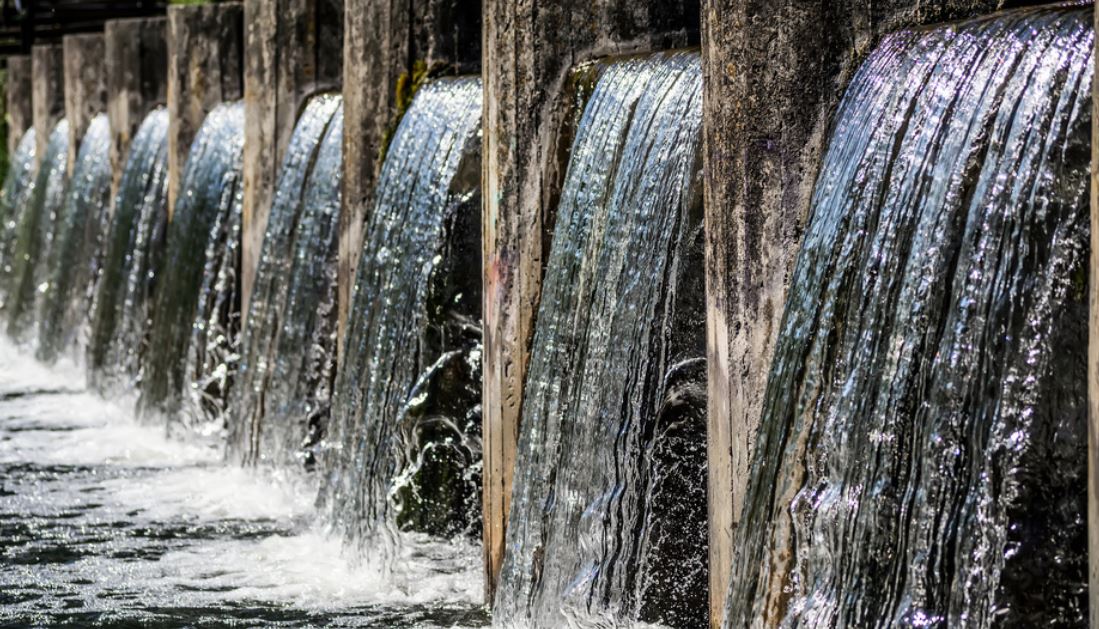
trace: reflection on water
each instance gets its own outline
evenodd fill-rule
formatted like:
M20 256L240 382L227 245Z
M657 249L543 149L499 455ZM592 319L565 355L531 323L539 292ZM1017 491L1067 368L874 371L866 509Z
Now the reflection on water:
M167 439L161 430L137 424L130 415L130 400L112 404L81 391L82 373L68 364L47 370L0 340L0 626L56 625L112 627L261 626L432 627L483 626L488 619L480 605L479 555L475 547L456 554L452 546L410 537L393 573L366 560L353 566L345 560L342 544L315 526L312 505L315 489L303 478L264 476L222 465L220 451Z

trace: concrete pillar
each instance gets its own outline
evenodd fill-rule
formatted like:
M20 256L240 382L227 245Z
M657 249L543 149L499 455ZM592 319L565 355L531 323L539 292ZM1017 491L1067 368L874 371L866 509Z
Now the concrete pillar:
M1090 203L1091 211L1090 235L1091 243L1089 314L1088 383L1089 398L1088 403L1089 428L1088 433L1088 530L1089 552L1089 624L1092 629L1099 629L1099 83L1093 80L1092 87L1091 195ZM1095 27L1099 30L1099 5L1095 10ZM1099 53L1099 40L1095 40L1096 52Z
M246 313L265 231L277 174L301 107L308 96L322 90L338 89L342 80L343 16L342 0L245 0L245 58L244 91L246 119L243 170L242 307Z
M243 8L239 1L209 4L171 6L168 10L168 72L167 95L169 118L169 149L168 159L169 215L173 211L190 146L208 112L222 102L240 100L243 96Z
M703 35L707 316L708 355L711 620L718 627L722 619L732 559L732 540L742 508L751 453L762 408L763 395L792 267L809 211L812 191L826 144L829 124L842 93L862 59L882 34L904 26L967 17L1029 2L998 0L939 0L914 4L905 0L832 0L810 3L793 0L703 0Z
M63 38L63 62L65 105L65 114L69 124L68 176L71 176L82 139L93 117L107 110L105 50L104 36L99 33L68 35Z
M130 143L146 115L158 106L167 104L167 18L137 18L106 21L105 28L106 81L108 97L107 106L111 137L112 199L117 193L117 188L127 157Z
M25 133L32 125L33 112L32 101L32 81L31 58L28 54L24 56L12 56L7 58L6 112L8 128L8 152L9 156L15 153L19 143Z
M487 600L492 601L503 554L525 374L559 189L564 174L557 139L569 109L563 93L570 70L577 64L602 56L685 46L698 41L698 2L690 0L564 0L539 6L520 0L485 0L484 44L485 94L483 183L484 359L484 539Z
M375 0L346 0L343 63L344 126L342 204L340 223L338 301L340 338L342 342L354 273L359 258L363 225L373 202L374 190L387 142L398 123L416 78L428 73L434 75L479 72L481 59L481 2L477 0L430 0L423 2L379 2Z
M32 119L36 132L36 167L40 165L45 153L49 137L55 125L65 114L63 67L63 47L59 44L41 44L32 46Z

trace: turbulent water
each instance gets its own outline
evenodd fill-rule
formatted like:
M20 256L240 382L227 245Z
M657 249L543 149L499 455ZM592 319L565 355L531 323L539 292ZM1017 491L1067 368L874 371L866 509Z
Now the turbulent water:
M843 100L815 192L812 217L798 260L775 355L745 509L738 528L727 626L1085 626L1087 622L1087 394L1088 190L1093 39L1091 7L1027 10L935 29L902 31L886 38L860 69Z
M111 404L79 390L84 374L67 364L47 370L0 339L0 626L139 627L366 627L382 629L423 629L484 625L477 555L462 562L436 558L452 552L441 544L425 541L408 548L400 560L406 570L400 579L370 561L358 564L345 561L343 543L326 535L312 512L313 486L293 476L265 476L222 465L220 451L166 439L162 427L143 426L133 419L126 396Z
M383 553L395 530L451 535L479 535L480 489L480 303L480 123L482 90L479 78L442 79L420 89L388 148L378 186L377 201L365 227L362 257L357 271L342 365L337 380L331 427L321 452L325 482L322 496L334 523L348 535Z
M239 285L241 206L241 169L244 111L242 103L220 105L208 114L192 145L181 185L181 192L168 227L164 267L155 292L153 321L149 333L150 352L143 356L140 405L142 415L162 415L172 424L200 430L218 426L236 366L239 323Z
M8 334L22 342L34 342L33 334L49 279L49 261L56 234L58 213L64 200L66 183L69 130L67 120L61 119L52 131L31 192L16 213L14 239L11 256L11 270L0 281L5 284L7 299L4 303Z
M85 359L90 384L101 393L129 390L137 383L142 359L148 347L148 332L152 315L153 293L161 274L167 219L167 177L168 115L166 109L160 108L149 113L134 137L120 181L106 240L102 268L91 305L91 330Z
M48 281L38 322L39 358L48 362L55 361L60 353L71 353L86 345L89 305L102 261L102 246L110 215L110 198L111 172L109 154L111 140L107 114L100 114L92 119L81 142L64 201L56 218L55 242L47 262Z
M683 627L705 626L707 610L704 321L702 317L701 150L701 66L697 53L674 53L610 63L599 78L577 129L560 204L527 378L505 562L495 606L497 625L520 627L631 626L640 621Z
M308 447L315 444L330 411L330 394L335 367L336 323L336 273L343 131L341 99L338 95L321 95L310 100L297 124L282 165L268 221L241 345L239 383L233 390L230 407L229 442L235 457L253 463L288 464L301 457L309 464Z
M25 132L19 143L15 154L10 156L9 169L0 192L0 314L4 311L7 295L9 279L13 271L13 257L17 230L27 198L33 190L35 174L36 133L33 127Z

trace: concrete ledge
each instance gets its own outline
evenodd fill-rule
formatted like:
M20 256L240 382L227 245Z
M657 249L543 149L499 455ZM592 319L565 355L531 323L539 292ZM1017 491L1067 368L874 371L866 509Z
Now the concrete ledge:
M245 136L243 166L242 313L247 311L277 175L300 109L309 95L322 90L339 89L342 79L343 15L340 0L244 0L246 65L244 74Z
M190 146L208 112L221 102L237 100L243 98L243 7L238 1L214 4L171 6L168 11L168 72L167 95L169 117L168 166L169 214L173 211Z
M63 47L59 44L40 44L32 47L32 121L36 131L36 153L35 162L36 168L41 164L49 137L55 125L65 114L63 63Z
M102 34L67 35L63 39L63 62L65 105L65 115L69 123L68 175L71 176L82 139L93 117L107 110L107 101L105 53L105 40Z
M110 153L112 173L112 199L117 193L118 185L127 157L130 143L146 115L158 106L167 104L167 18L138 18L108 21L105 25L105 44L107 99L107 109L112 139Z
M32 97L32 71L31 56L12 56L7 58L7 68L6 105L8 129L8 154L13 156L16 151L19 143L25 133L32 125L33 116Z

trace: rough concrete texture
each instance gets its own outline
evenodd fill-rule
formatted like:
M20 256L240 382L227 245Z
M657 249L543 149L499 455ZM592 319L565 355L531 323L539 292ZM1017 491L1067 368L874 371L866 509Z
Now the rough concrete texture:
M697 42L699 13L698 0L567 0L539 5L523 0L486 0L484 31L485 105L483 181L484 185L483 245L484 299L484 539L487 600L491 601L503 556L524 381L559 188L564 174L557 140L568 113L567 99L563 97L570 70L577 64L603 56L686 46Z
M339 312L340 330L344 330L354 272L359 259L363 225L374 198L374 190L387 142L411 96L413 80L425 72L435 75L479 72L481 60L481 2L477 0L426 0L422 2L400 2L389 0L346 0L343 70L344 126L342 201L339 253Z
M146 115L158 106L167 104L167 18L139 18L107 21L105 25L106 80L108 97L107 107L111 136L112 198L116 193L131 141Z
M222 102L240 100L243 96L243 6L238 1L211 4L170 6L168 12L168 72L167 95L169 118L169 152L168 157L169 215L173 211L190 146L208 112Z
M342 80L343 0L245 0L245 58L244 91L246 114L243 171L243 226L242 301L246 313L277 175L298 114L308 96L319 91L338 89Z
M65 104L65 115L69 122L69 140L68 173L71 177L81 141L93 117L106 111L107 105L105 50L105 42L103 34L90 34L68 35L63 38L63 61Z
M59 44L40 44L32 47L32 91L33 125L36 130L36 168L40 164L45 152L49 136L55 125L65 114L63 67L63 47Z
M704 131L705 139L709 401L710 548L711 558L711 621L720 624L731 562L731 541L742 507L750 455L760 415L766 381L793 264L810 208L810 198L826 143L830 121L847 82L880 36L899 27L961 18L1026 3L997 0L936 0L914 3L903 0L831 0L809 3L796 0L703 0Z
M12 56L7 58L6 112L8 127L8 154L13 156L22 137L32 124L33 113L32 104L32 81L31 58L28 54L24 56Z
M1099 266L1099 82L1092 81L1091 201L1091 220L1090 227L1091 247L1089 317L1088 383L1089 400L1088 405L1089 424L1088 439L1088 528L1089 550L1090 628L1099 628L1099 277L1095 274ZM1099 31L1099 6L1095 14L1095 27ZM1099 40L1095 40L1096 53L1099 53Z

